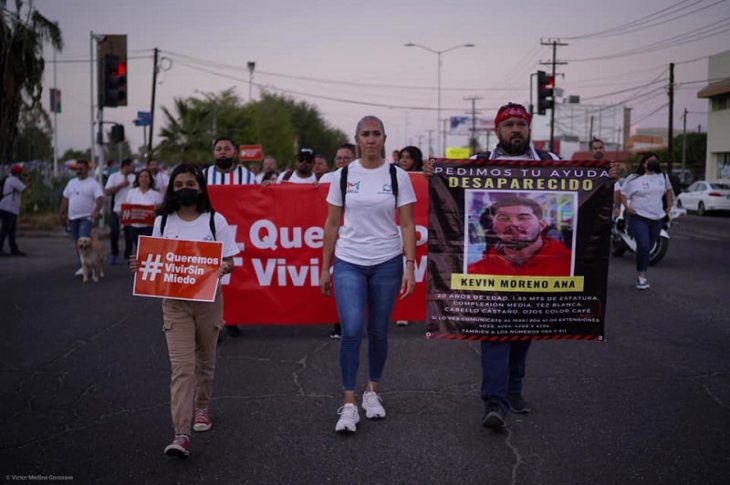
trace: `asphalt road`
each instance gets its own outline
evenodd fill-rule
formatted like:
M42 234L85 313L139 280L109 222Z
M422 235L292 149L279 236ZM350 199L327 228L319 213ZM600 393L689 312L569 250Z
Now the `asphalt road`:
M0 356L0 480L14 482L13 475L72 477L75 483L277 483L592 484L728 484L730 480L730 256L730 218L686 216L675 228L667 257L650 271L651 290L639 293L634 287L633 259L629 256L611 259L606 342L540 342L532 345L524 391L534 410L530 415L511 415L507 432L493 432L480 427L483 406L477 395L480 375L478 344L425 340L421 324L392 328L390 354L382 391L389 417L374 423L363 419L356 435L342 437L333 432L339 400L337 343L327 338L329 326L249 326L238 339L225 339L220 347L212 412L213 430L193 436L191 458L185 461L164 457L162 450L172 437L169 410L169 366L161 326L159 301L131 297L131 279L123 266L111 267L103 283L84 285L74 276L73 247L61 238L24 238L19 241L29 258L0 258Z

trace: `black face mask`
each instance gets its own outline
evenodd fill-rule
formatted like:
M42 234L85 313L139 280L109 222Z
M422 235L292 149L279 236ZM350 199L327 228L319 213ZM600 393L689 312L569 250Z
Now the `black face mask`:
M651 171L655 173L659 173L661 170L660 163L657 161L651 161L646 164L646 168Z
M197 204L200 194L197 189L187 188L183 188L173 191L174 198L181 206L185 207L189 207Z
M215 165L222 170L226 170L230 169L233 165L234 161L232 158L223 158L215 160Z

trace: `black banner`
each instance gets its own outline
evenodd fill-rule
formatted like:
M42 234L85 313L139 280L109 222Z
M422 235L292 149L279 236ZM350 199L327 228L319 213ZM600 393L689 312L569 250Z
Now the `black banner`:
M437 160L429 186L429 243L428 247L427 336L433 338L504 341L512 340L565 339L603 340L613 190L608 161L496 160Z

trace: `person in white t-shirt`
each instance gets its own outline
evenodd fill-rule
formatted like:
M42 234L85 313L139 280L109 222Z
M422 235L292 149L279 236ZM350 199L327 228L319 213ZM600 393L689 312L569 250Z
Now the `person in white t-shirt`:
M171 444L164 449L165 454L184 458L189 455L191 424L194 431L203 432L211 429L212 423L208 409L212 394L216 355L216 345L219 332L223 325L223 297L219 286L214 302L202 302L172 299L164 299L162 303L164 332L168 348L171 367L171 410L175 436ZM201 241L220 241L223 245L223 260L218 272L221 277L231 272L234 267L232 258L239 252L233 232L224 217L213 210L208 194L206 181L201 170L194 164L182 163L173 170L161 211L162 215L156 218L152 236L161 238ZM135 272L138 268L138 261L133 258L130 262L130 269Z
M89 237L93 225L98 218L103 204L104 191L99 183L89 176L89 162L85 160L77 160L76 165L77 177L69 180L63 192L63 196L59 212L59 218L62 224L68 227L75 244L81 237ZM83 268L79 268L75 274L80 277L83 273Z
M120 218L121 208L121 204L126 201L127 193L131 190L136 178L132 159L122 159L119 171L110 175L104 189L105 195L112 197L112 210L110 218L110 243L111 247L110 260L111 265L116 264L119 252ZM132 234L125 226L123 230L125 244L123 256L126 262L128 260L132 249Z
M415 285L414 267L416 250L413 211L416 199L409 176L402 169L387 163L384 157L385 131L381 119L366 115L357 125L355 137L361 157L335 173L327 195L328 213L324 229L323 259L320 285L323 295L330 296L333 284L342 334L339 359L342 379L343 403L338 410L339 418L335 428L336 432L355 432L359 417L355 396L356 377L359 365L359 352L363 326L367 319L369 381L362 400L362 406L368 419L386 417L378 391L388 351L387 336L391 313L398 293L404 298L413 292ZM346 176L346 189L343 195L340 180ZM334 252L334 269L332 278L329 273ZM399 217L400 229L396 223L396 212Z
M297 156L295 169L290 169L281 173L277 179L277 183L281 183L285 182L290 183L307 184L317 182L317 179L312 170L314 162L314 155L312 150L308 148L301 148L298 153Z
M647 153L642 156L636 175L628 176L621 188L621 201L628 216L627 220L629 229L636 242L636 267L638 272L636 286L640 290L645 290L649 288L647 273L650 250L658 241L662 227L662 219L669 214L673 203L674 193L669 179L662 171L657 155L653 153Z
M159 160L153 159L148 161L146 168L149 169L154 179L154 185L155 189L159 191L161 195L164 194L169 183L169 175L165 171Z
M138 172L132 188L127 194L125 203L149 206L159 210L163 200L163 196L161 192L156 189L154 176L150 169L146 168ZM132 244L136 247L139 236L151 236L153 229L152 225L147 226L140 223L134 223L125 228L130 232Z
M26 256L26 253L20 250L17 245L15 236L16 232L17 222L21 206L21 194L27 189L27 185L20 178L23 172L22 165L16 164L11 167L11 173L4 180L0 190L0 219L2 222L2 227L0 230L0 256L5 255L3 248L6 237L9 243L10 255L15 256Z

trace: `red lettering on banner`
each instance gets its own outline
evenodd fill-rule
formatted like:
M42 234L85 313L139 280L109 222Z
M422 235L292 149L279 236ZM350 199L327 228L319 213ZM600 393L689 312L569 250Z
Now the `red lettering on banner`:
M236 239L242 251L234 261L237 268L228 278L222 280L225 300L225 321L232 324L303 324L332 323L338 321L334 297L324 297L319 288L323 239L323 227L327 214L326 196L330 184L320 186L292 184L281 184L262 187L254 185L210 186L208 190L216 211L224 215L230 224L236 226ZM394 320L422 321L425 317L428 217L428 184L423 174L410 174L417 198L414 214L416 228L417 250L415 273L417 283L414 294L403 300L398 300L392 316Z

